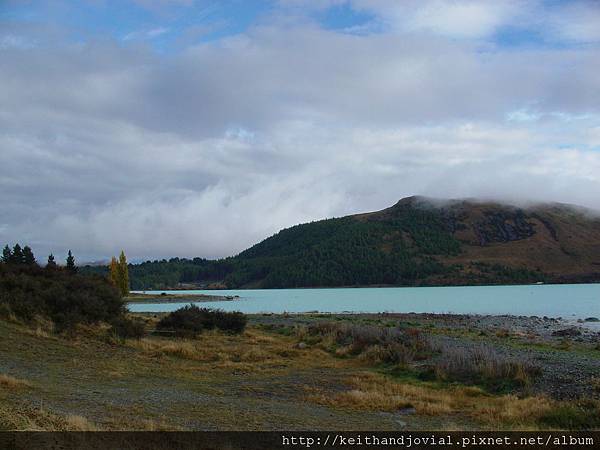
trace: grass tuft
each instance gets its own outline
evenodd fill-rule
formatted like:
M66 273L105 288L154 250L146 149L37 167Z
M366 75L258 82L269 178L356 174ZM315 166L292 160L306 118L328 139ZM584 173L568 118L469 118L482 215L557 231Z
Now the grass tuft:
M0 374L0 387L3 387L11 389L29 388L32 385L28 381L20 379L4 374Z

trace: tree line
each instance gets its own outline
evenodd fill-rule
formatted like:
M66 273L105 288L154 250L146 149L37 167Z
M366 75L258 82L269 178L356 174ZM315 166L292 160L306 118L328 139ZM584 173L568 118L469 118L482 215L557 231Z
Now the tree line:
M100 276L79 271L76 265L73 253L69 250L64 265L58 265L53 254L49 254L45 268L38 263L32 250L28 245L22 246L17 243L12 247L5 245L0 260L0 318L17 319L27 322L36 320L39 316L51 319L57 331L74 329L77 324L104 322L111 324L118 335L129 334L133 326L125 315L126 311L123 298L129 291L127 261L122 251L118 261L113 258L117 266L111 276Z
M1 261L5 264L15 265L36 266L38 265L32 250L28 245L22 246L18 243L11 248L8 244L5 246L2 253ZM65 262L65 266L68 271L75 273L77 270L74 257L70 249ZM51 252L48 256L46 267L49 268L53 268L58 267L54 256Z
M127 260L124 251L121 251L119 258L113 256L109 268L108 279L119 291L122 296L128 295L130 291L130 285ZM30 266L40 267L31 248L27 245L21 246L18 242L11 248L8 244L4 247L0 261L6 265L15 266ZM64 267L69 273L77 273L78 269L76 265L75 258L69 248ZM54 255L50 253L47 258L46 269L56 269L60 268L57 263Z

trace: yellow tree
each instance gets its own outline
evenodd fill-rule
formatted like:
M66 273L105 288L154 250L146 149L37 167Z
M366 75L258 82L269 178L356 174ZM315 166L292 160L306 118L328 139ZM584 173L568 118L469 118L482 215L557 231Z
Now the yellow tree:
M130 290L129 288L129 284L128 267L126 257L122 250L119 257L118 267L119 277L119 282L118 286L121 291L122 295L124 296L128 295Z
M120 284L120 279L119 266L116 258L113 256L110 263L109 268L109 276L111 283L121 291Z

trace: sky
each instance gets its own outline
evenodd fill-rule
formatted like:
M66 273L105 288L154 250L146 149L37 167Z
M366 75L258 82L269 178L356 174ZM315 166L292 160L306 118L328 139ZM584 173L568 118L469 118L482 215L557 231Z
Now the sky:
M501 1L443 0L0 0L0 235L0 244L29 244L41 261L50 251L62 258L69 248L81 262L107 258L124 249L130 260L195 256L214 258L233 255L283 228L298 223L385 208L410 194L447 198L474 197L516 202L559 201L600 210L600 2L579 0L505 0Z

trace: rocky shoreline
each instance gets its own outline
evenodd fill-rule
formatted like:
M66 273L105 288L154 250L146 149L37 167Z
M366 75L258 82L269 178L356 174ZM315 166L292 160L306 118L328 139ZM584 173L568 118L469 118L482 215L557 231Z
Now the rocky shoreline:
M251 321L266 324L284 324L288 326L307 324L316 320L335 320L340 319L371 324L417 328L427 335L435 344L462 348L468 350L476 345L485 344L504 357L526 362L540 368L540 376L527 388L527 393L540 393L556 399L567 400L586 398L600 398L600 326L594 317L584 320L529 316L428 314L418 313L348 314L292 314L294 315L254 315Z

